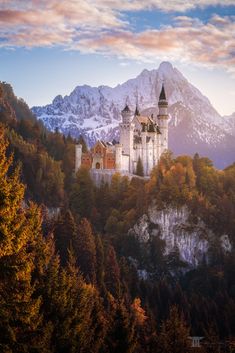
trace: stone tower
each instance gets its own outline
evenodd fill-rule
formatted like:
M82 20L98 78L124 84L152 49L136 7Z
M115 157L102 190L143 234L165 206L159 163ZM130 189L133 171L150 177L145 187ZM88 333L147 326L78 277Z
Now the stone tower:
M123 109L121 113L122 115L122 123L120 123L120 143L122 147L122 151L124 155L129 155L130 157L129 162L130 160L129 171L133 173L133 164L132 166L133 160L133 146L134 130L134 126L135 126L132 122L133 118L133 114L129 108L127 104L124 109Z
M159 113L157 117L158 121L158 123L161 133L161 145L160 149L161 149L160 153L164 152L167 148L168 150L168 117L169 119L168 112L168 103L166 97L164 86L164 84L163 83L159 98L158 106L159 108Z

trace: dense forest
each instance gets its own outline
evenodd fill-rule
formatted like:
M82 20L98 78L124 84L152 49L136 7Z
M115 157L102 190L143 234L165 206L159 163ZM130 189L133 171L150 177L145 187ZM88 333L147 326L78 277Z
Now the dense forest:
M203 336L205 343L199 352L235 352L235 163L223 170L217 170L209 159L198 155L174 157L169 151L164 154L148 180L138 177L130 179L114 173L110 184L102 183L99 187L94 184L87 169L82 166L75 176L74 169L75 143L82 143L84 152L87 147L81 136L78 140L61 134L57 128L55 132L48 132L41 122L36 120L25 102L15 96L11 86L6 83L0 83L0 315L0 351L6 353L78 353L180 353L193 351L189 336ZM164 254L164 242L157 236L142 244L129 231L151 205L160 210L185 206L191 211L191 223L200 218L214 234L206 259L195 268L187 269L176 251L168 255ZM219 237L224 234L228 235L232 245L231 251L225 253L219 244ZM138 270L140 263L150 275L145 278L141 277ZM138 161L138 174L142 173L141 161Z

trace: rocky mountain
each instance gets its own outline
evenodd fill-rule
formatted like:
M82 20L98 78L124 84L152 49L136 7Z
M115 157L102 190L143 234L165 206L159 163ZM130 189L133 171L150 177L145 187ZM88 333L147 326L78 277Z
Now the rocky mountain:
M33 107L32 110L37 117L42 120L51 131L57 128L64 133L76 136L83 135L90 146L98 139L107 140L118 139L118 125L121 119L120 113L126 101L133 111L137 101L141 111L145 114L158 114L157 102L163 80L169 104L169 148L176 154L193 154L197 152L212 159L217 167L222 168L235 161L235 119L231 117L221 117L213 107L208 99L201 94L199 90L189 83L181 73L168 62L163 62L157 70L144 70L139 76L113 88L106 86L95 87L81 86L76 87L69 96L57 96L50 105L42 107Z
M224 119L226 123L225 125L225 129L226 129L228 133L233 133L231 134L235 135L235 112L229 116L224 116Z

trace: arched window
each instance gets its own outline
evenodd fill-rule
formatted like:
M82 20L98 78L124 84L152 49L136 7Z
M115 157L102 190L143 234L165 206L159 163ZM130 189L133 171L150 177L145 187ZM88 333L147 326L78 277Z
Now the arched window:
M96 169L100 169L100 163L98 161L96 164Z

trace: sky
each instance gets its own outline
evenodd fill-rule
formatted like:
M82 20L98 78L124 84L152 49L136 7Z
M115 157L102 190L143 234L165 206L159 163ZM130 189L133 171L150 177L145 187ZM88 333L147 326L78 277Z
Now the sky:
M58 93L63 96L70 93L77 85L87 84L92 86L105 85L114 86L136 76L144 69L157 69L161 61L169 61L193 84L206 96L221 115L229 115L235 112L235 0L117 0L31 0L0 0L0 81L6 81L12 85L17 96L21 97L31 106L49 104Z

